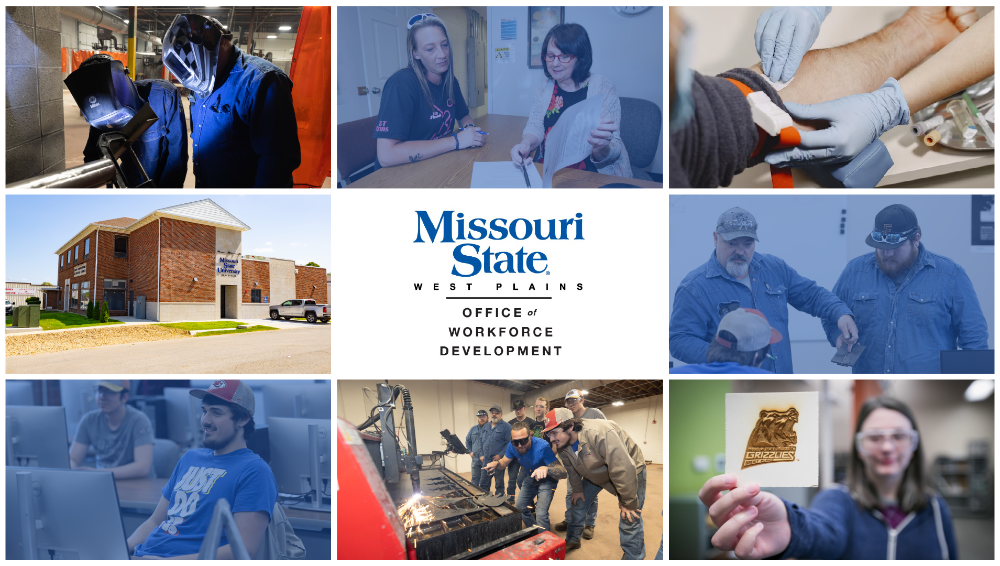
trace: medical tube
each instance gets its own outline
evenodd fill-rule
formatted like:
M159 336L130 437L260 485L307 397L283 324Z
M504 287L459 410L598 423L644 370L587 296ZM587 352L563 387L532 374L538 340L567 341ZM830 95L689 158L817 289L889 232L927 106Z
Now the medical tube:
M944 117L940 114L932 117L927 120L920 121L911 126L911 131L914 136L922 136L927 132L936 128L944 123Z
M951 114L958 130L964 139L971 139L975 137L978 131L975 125L964 101L960 99L955 99L948 103L947 109Z

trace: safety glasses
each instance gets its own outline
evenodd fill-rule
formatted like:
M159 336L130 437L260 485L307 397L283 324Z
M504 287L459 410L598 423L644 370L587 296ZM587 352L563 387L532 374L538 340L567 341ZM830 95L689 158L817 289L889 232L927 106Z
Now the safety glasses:
M905 241L915 232L915 228L902 233L888 234L876 230L871 233L872 239L876 242L880 242L892 244L900 243Z
M407 28L408 30L414 26L418 22L426 17L430 17L439 18L435 14L429 13L419 14L415 15L409 19Z
M856 445L859 452L872 453L878 451L886 441L890 442L894 449L901 451L906 451L915 450L919 440L918 432L913 430L895 429L873 429L871 430L858 432L855 437Z
M522 439L512 439L511 442L514 446L524 446L529 444L530 442L530 437L526 437Z

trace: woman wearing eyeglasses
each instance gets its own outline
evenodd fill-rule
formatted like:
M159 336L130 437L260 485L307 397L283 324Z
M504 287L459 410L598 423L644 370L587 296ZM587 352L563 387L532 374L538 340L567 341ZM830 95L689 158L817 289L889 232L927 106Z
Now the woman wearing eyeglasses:
M950 511L943 498L932 491L925 480L923 458L916 422L910 409L898 400L886 397L867 399L859 412L849 464L847 485L821 491L805 510L751 484L734 489L735 477L731 475L715 476L705 483L699 494L718 530L711 543L720 550L733 550L740 559L785 558L853 560L858 559L958 559Z
M624 177L632 177L630 161L618 131L621 119L621 104L613 84L606 78L590 71L592 60L591 44L586 30L580 24L561 24L552 28L545 37L543 44L544 74L549 79L536 90L521 143L512 148L511 155L515 168L531 164L530 152L539 147L537 161L544 164L546 136L569 107L590 97L607 94L603 104L601 123L591 131L587 140L592 147L591 155L569 167Z
M386 81L373 137L377 139L377 155L375 171L383 167L416 162L454 150L483 146L485 135L473 125L469 110L458 83L454 76L450 41L444 24L435 14L416 14L409 20L407 38L409 66L396 72ZM464 130L453 132L456 121Z

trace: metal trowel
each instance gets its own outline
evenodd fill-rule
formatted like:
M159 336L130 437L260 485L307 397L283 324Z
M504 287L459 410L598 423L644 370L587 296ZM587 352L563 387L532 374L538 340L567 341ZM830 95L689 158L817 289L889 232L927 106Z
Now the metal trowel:
M836 364L847 367L853 367L862 354L866 347L860 344L855 343L850 353L847 349L848 345L844 342L838 349L831 361Z

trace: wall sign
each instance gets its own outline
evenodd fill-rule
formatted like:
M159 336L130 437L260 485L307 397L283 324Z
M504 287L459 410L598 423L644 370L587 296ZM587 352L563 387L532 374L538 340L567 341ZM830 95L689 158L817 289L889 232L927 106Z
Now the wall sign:
M222 275L235 277L240 274L239 266L239 258L233 258L219 257L218 262L219 266L216 272Z
M86 263L79 265L74 267L73 277L77 277L86 275L86 269L87 265Z
M264 256L250 255L243 255L242 257L245 259L250 259L254 260L267 261L268 258Z
M27 288L6 288L6 295L35 295L35 289Z

